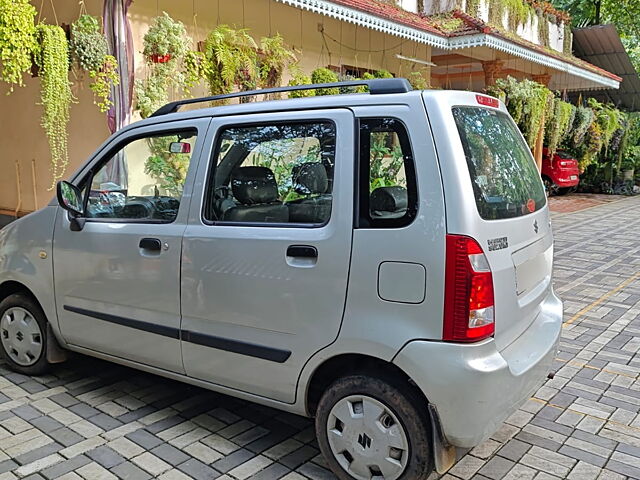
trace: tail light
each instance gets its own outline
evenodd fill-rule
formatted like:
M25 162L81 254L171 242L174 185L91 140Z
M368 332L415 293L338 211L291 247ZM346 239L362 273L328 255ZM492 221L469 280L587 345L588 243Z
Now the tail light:
M492 336L495 330L494 315L494 298L492 274L486 257L480 245L472 238L459 235L447 235L446 244L445 300L443 326L443 340L459 342L475 342Z

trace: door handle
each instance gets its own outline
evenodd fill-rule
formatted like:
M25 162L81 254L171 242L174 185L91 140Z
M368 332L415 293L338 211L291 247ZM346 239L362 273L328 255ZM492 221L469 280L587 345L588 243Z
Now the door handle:
M287 257L308 258L318 258L318 252L316 248L312 246L304 245L290 245L287 250Z
M153 251L161 251L162 245L160 240L155 238L142 238L139 243L139 247L144 250Z

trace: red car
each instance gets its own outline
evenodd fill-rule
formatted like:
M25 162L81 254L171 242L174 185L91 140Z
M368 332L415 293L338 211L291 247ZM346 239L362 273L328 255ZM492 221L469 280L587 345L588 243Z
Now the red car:
M579 182L579 176L580 174L577 160L567 153L558 149L551 158L546 147L543 150L542 167L541 175L545 186L549 194L564 195L575 189Z

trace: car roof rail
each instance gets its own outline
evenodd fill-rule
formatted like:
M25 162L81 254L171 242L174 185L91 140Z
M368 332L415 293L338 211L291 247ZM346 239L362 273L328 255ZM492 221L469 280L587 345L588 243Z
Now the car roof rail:
M168 103L158 109L150 116L154 117L177 112L179 107L186 105L207 102L223 100L233 98L239 98L265 94L282 93L306 90L367 86L370 94L386 94L405 93L413 90L407 79L403 78L387 78L381 79L358 80L332 83L312 84L301 85L271 88L237 92L206 97L180 100Z

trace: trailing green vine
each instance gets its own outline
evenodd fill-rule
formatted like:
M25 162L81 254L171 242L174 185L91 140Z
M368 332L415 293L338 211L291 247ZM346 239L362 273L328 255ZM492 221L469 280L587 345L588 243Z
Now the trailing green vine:
M571 138L573 146L576 147L580 145L583 141L589 127L592 123L595 115L592 109L582 106L577 106L574 122L572 128L572 134Z
M565 23L563 26L564 31L563 42L563 53L570 55L572 54L572 49L573 35L571 25L570 23Z
M0 79L10 85L9 93L13 91L15 85L24 86L22 75L30 70L32 65L32 57L37 47L35 36L34 18L37 10L26 0L0 0Z
M527 79L520 82L511 76L506 79L500 79L496 80L495 86L488 88L489 93L504 99L507 107L511 115L522 131L525 138L530 147L533 149L545 116L545 112L549 110L549 106L553 99L553 95L550 90L542 85Z
M52 184L50 189L54 188L57 181L64 176L68 161L68 136L67 127L69 119L70 106L73 100L68 74L69 68L68 44L65 32L60 26L40 24L35 28L39 47L35 56L36 63L40 70L41 88L41 101L44 109L41 122L48 139L51 157Z
M572 104L563 101L556 97L553 101L553 110L551 115L548 115L545 134L546 145L549 151L549 155L553 155L571 127L571 123L575 112L575 108Z
M539 44L545 47L549 47L549 25L546 17L544 13L540 10L536 10L536 14L538 21L538 38Z
M102 67L98 70L88 72L93 81L90 85L90 88L94 94L94 102L102 113L107 112L113 104L111 97L111 87L119 84L120 78L118 71L116 58L110 55L105 55Z
M478 17L479 11L481 1L479 0L466 0L465 11L468 14L474 17Z
M189 50L184 55L182 74L183 78L183 90L186 95L190 95L193 88L202 80L206 78L208 74L210 66L207 61L204 53L199 51Z

